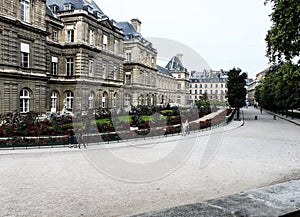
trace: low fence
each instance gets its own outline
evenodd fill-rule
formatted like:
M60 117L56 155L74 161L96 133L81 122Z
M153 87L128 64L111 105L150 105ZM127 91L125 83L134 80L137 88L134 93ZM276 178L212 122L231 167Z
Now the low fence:
M155 127L147 129L143 129L130 131L114 132L101 133L93 134L87 134L83 136L85 143L95 143L100 144L105 143L125 141L156 138L180 135L182 130L180 124L168 126L160 127ZM61 135L59 136L52 136L30 137L18 137L14 136L10 137L4 137L0 138L0 149L33 148L44 148L65 147L69 145L68 135ZM224 111L212 118L197 122L190 122L190 132L193 133L210 130L218 127L226 125L231 122L234 116L235 112L234 110L227 116L225 115ZM76 138L74 143L77 143Z

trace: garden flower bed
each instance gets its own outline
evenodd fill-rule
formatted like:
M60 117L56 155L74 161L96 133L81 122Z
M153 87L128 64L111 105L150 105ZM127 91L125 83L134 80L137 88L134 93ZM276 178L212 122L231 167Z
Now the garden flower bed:
M134 109L128 113L118 114L113 114L109 111L101 110L95 113L89 113L83 116L71 116L67 114L62 115L58 114L52 114L42 119L36 114L30 113L26 115L22 115L18 113L11 113L1 117L0 134L0 148L7 147L51 146L68 144L68 129L74 129L76 134L77 130L82 130L85 139L87 143L95 143L124 140L167 135L172 134L177 134L181 132L181 125L182 121L189 120L191 130L197 130L211 127L223 123L231 110L226 110L219 113L214 117L199 121L194 121L202 115L201 110L194 110L184 109L180 110L176 108L160 110L155 107L148 108L144 107Z

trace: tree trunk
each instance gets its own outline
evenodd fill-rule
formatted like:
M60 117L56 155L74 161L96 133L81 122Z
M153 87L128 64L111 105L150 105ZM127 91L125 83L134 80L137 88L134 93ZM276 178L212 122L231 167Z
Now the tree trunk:
M236 109L237 113L237 118L235 119L239 121L240 119L240 108L238 106Z

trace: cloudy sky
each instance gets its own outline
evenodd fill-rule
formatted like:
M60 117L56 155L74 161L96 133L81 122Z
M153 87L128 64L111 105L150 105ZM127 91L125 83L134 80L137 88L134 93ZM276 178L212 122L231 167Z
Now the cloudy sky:
M271 25L270 19L268 15L271 13L270 5L264 6L264 0L179 0L153 0L149 1L133 0L95 0L104 13L112 19L118 21L129 21L133 18L138 18L142 23L141 29L144 37L158 37L170 39L177 41L193 49L203 58L204 58L211 68L215 70L223 69L227 70L235 67L239 67L244 71L249 73L249 77L254 77L256 73L262 70L268 66L268 60L265 56L266 45L264 39L267 31Z

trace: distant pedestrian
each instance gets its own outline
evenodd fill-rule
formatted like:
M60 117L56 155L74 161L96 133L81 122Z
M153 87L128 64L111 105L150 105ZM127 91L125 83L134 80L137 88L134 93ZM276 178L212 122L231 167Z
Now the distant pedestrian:
M69 129L68 134L69 143L69 147L71 148L75 146L75 137L74 130L73 129Z
M79 132L78 142L78 146L80 150L81 144L83 144L84 148L86 148L86 144L84 140L83 135L82 128Z
M262 115L262 106L260 104L260 111Z
M186 119L185 126L185 128L186 134L190 134L190 128L188 119Z
M181 130L183 136L187 135L186 134L186 127L185 123L182 123Z

